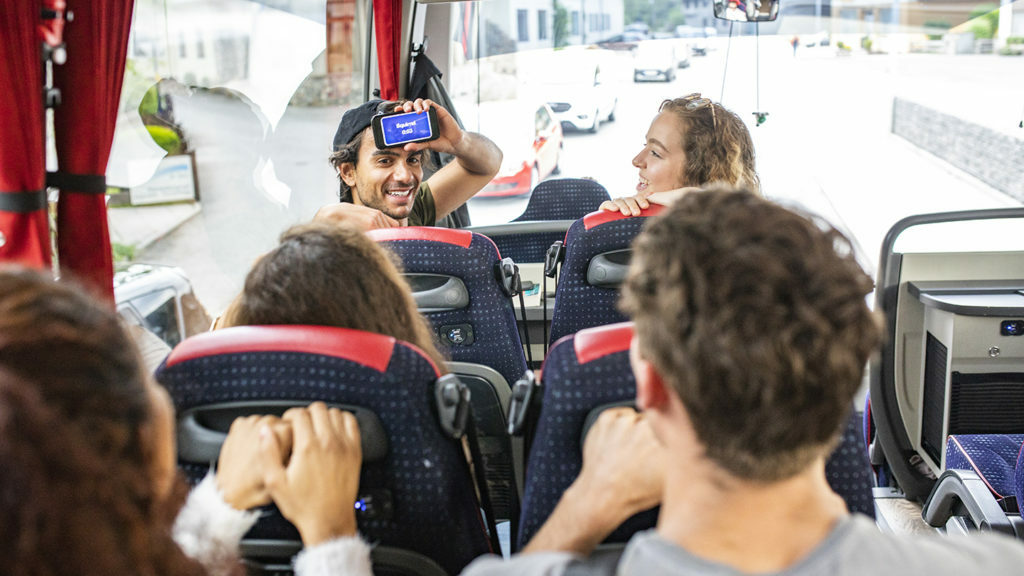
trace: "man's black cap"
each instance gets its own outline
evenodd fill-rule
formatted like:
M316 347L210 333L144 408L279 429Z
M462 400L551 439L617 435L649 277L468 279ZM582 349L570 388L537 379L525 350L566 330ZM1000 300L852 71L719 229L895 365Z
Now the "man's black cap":
M361 105L350 109L345 112L340 122L335 136L333 142L333 150L337 151L370 126L372 117L377 114L379 108L385 101L378 99L373 99Z

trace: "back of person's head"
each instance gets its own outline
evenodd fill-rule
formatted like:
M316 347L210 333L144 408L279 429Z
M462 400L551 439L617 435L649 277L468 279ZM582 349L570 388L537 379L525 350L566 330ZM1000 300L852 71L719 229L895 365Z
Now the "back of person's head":
M631 268L623 292L622 307L635 319L639 352L677 393L710 460L735 477L764 483L791 477L830 451L848 414L868 357L880 342L880 324L865 303L873 284L856 261L849 241L825 222L792 212L746 191L716 189L686 195L650 222L634 243Z
M283 233L278 246L258 260L247 276L243 290L222 320L223 326L298 324L333 326L385 334L414 344L422 349L444 370L443 360L434 343L432 332L417 309L408 284L402 276L391 254L359 230L341 225L311 223L292 227Z
M760 184L756 171L754 146L749 131L738 115L719 104L700 99L698 94L696 98L685 97L662 101L659 112L670 113L680 121L683 132L683 147L686 158L686 168L684 174L687 186L703 186L715 183L722 183L733 187L746 188L758 193ZM695 106L694 101L708 102L702 106Z
M152 426L152 403L137 352L112 309L79 288L54 281L42 273L13 267L0 269L0 495L0 552L7 574L200 574L200 567L184 556L171 539L170 526L187 490L182 482L175 483L170 497L158 493L153 464L157 448Z

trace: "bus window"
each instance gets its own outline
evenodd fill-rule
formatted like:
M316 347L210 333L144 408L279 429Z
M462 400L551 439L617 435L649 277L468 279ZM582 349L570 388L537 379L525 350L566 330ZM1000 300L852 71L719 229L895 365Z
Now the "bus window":
M467 130L478 130L505 147L505 180L468 204L474 225L505 223L524 211L531 183L549 177L593 178L615 197L636 194L639 173L631 163L662 100L697 92L739 114L753 136L763 194L819 214L852 236L868 271L874 272L879 244L892 223L913 213L1019 205L1024 194L1020 152L1024 75L1017 73L1023 29L1019 5L997 8L979 2L950 6L935 14L915 6L864 8L844 2L782 3L775 22L733 22L714 18L713 2L566 0L522 5L488 2L402 3L399 71L410 73L409 48L421 48L442 73L439 81ZM117 129L106 181L116 193L108 210L112 238L120 258L182 267L192 281L197 297L215 315L236 295L252 261L275 244L277 235L290 224L309 220L319 206L337 201L338 181L326 159L341 113L379 88L377 41L369 0L219 1L211 4L177 0L137 0L134 11ZM669 82L633 82L637 65L651 44L670 46L678 59ZM557 153L531 151L529 135L539 109L561 124Z

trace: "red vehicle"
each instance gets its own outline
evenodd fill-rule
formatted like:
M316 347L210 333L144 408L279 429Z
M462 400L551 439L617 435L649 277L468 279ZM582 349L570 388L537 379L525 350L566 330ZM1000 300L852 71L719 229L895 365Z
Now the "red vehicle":
M559 170L559 158L563 144L563 135L561 126L548 104L542 103L534 107L525 107L514 101L492 103L494 113L480 116L490 119L479 130L496 142L502 150L504 155L502 166L497 175L476 197L514 196L529 193L538 182L552 174L557 174Z

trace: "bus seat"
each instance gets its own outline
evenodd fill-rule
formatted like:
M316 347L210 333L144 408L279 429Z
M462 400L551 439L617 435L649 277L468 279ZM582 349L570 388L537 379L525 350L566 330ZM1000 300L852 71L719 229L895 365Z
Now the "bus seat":
M432 275L458 278L466 289L468 298L455 307L421 310L435 328L441 345L453 361L476 363L491 367L503 376L507 382L514 382L526 371L527 367L511 299L503 291L494 271L501 258L494 244L489 238L471 231L422 227L408 227L369 231L370 237L388 248L400 258L406 275Z
M976 530L994 531L1024 539L1024 526L1020 506L1024 499L1024 434L962 434L948 436L945 451L945 469L936 481L922 509L922 516L926 523L934 527L944 529L946 533L964 534Z
M617 308L619 292L618 285L628 266L629 248L633 239L640 231L648 217L660 213L661 205L653 205L636 217L629 217L617 212L599 211L588 214L571 226L565 237L565 258L557 286L551 328L550 342L554 343L562 337L585 328L625 321L625 317Z
M1015 468L1024 443L1024 434L961 434L947 437L945 469L973 470L986 485L992 494L1005 510L1012 512L1018 511L1015 483Z
M531 444L528 448L523 504L518 533L512 548L519 549L525 546L546 520L565 491L578 475L582 466L582 434L587 416L593 408L634 400L635 384L628 357L629 342L632 336L632 323L620 323L583 331L559 340L550 350L543 365L540 407L539 413L529 416L537 423ZM634 517L608 537L606 543L625 542L637 530L653 526L657 515L649 512Z
M582 467L582 444L588 422L594 421L600 411L611 407L631 404L635 398L635 382L629 360L629 347L633 332L633 323L625 322L582 330L556 341L545 360L538 413L530 416L536 424L527 458L525 487L519 533L513 547L522 548L547 519L564 492L575 479ZM843 498L851 512L875 516L870 469L863 443L860 414L852 409L838 446L826 461L826 476L832 489ZM635 515L609 536L605 543L626 542L636 531L652 527L656 521L656 509Z
M606 188L595 180L584 178L558 178L542 181L535 187L524 212L511 221L516 222L542 220L576 220L591 212L598 210L601 203L610 200L610 196Z
M453 362L480 365L494 370L501 379L483 379L495 389L489 394L473 393L471 401L484 452L488 483L493 490L494 511L498 519L511 519L518 516L518 499L511 474L514 465L504 432L504 410L495 411L492 397L509 397L509 383L517 381L527 370L527 364L516 321L513 305L496 274L501 258L493 242L485 236L470 231L422 227L408 227L369 231L370 237L388 248L399 257L421 311L435 329L442 349ZM449 286L447 298L426 297L425 277L434 285ZM502 431L498 437L489 434L490 429ZM438 300L448 300L451 305L439 305Z
M601 203L611 199L606 188L595 180L580 178L559 178L541 181L534 189L524 212L510 222L515 223L561 221L574 221L593 211L598 210ZM522 230L514 235L496 235L492 237L504 257L510 257L518 263L543 263L548 248L555 242L564 239L568 226L560 230Z
M192 483L202 479L219 451L219 444L235 415L281 413L289 406L318 400L354 411L361 426L365 456L360 478L360 496L368 509L357 516L360 534L383 549L374 556L381 565L424 565L421 574L437 574L427 569L435 563L448 573L456 573L477 555L490 552L493 547L481 519L481 507L461 443L450 430L459 424L438 404L439 386L454 385L461 405L466 406L460 383L450 377L441 377L432 362L414 346L387 336L348 329L318 326L242 326L201 334L181 342L156 372L157 380L168 389L178 414L179 465ZM243 556L256 563L282 564L301 547L297 531L271 506L243 541ZM387 562L387 547L399 549L400 557L414 553L431 560L420 563Z

